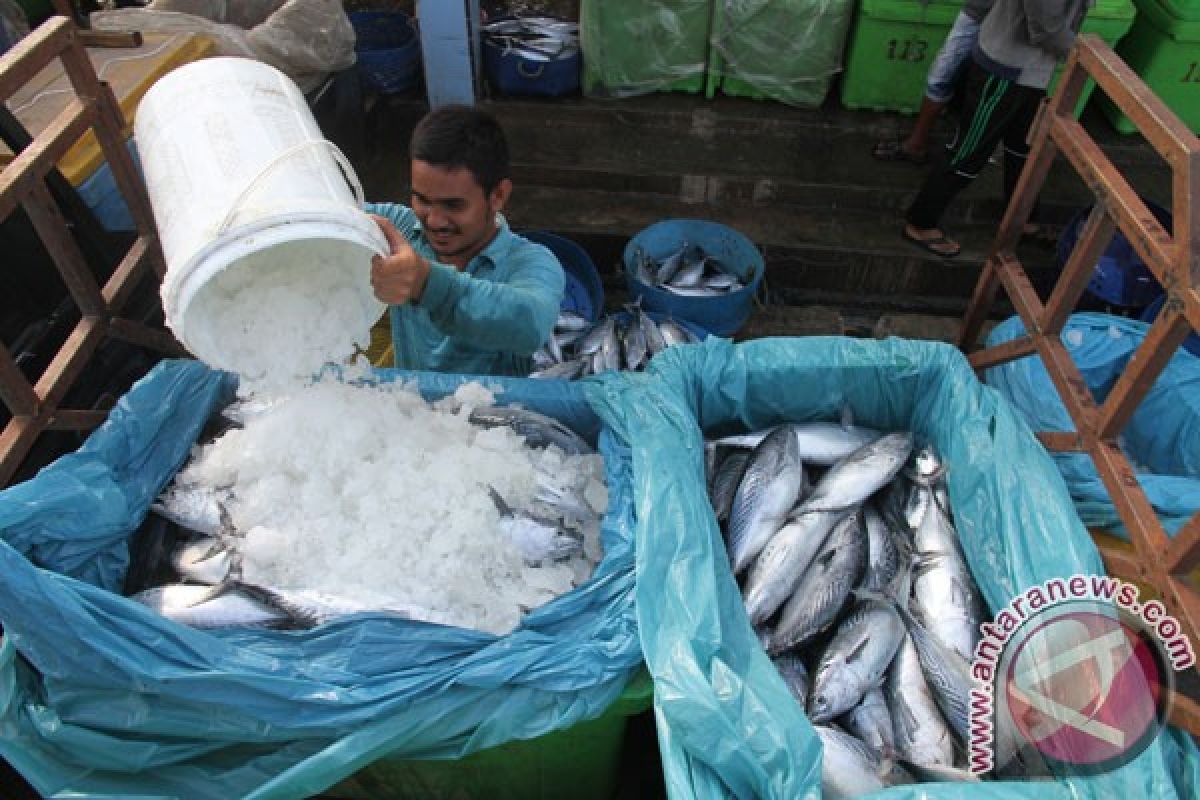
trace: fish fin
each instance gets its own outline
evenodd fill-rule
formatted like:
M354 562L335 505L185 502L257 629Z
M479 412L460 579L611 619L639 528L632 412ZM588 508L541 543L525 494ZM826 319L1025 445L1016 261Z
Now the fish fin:
M244 593L256 600L286 615L287 619L270 626L279 629L306 629L315 627L323 621L314 613L288 600L281 594L272 589L255 584L251 584L240 580L230 580L223 584L229 590L235 589Z
M488 485L489 494L499 514L503 517L509 517L514 515L512 509L494 487Z
M857 659L862 653L869 641L869 637L863 636L845 657L845 661L849 663Z

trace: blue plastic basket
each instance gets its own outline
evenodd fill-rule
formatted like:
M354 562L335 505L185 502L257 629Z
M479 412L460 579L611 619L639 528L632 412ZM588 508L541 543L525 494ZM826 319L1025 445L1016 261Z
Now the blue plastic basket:
M732 336L745 322L751 313L754 297L763 277L765 266L762 255L754 244L742 234L726 226L711 221L688 219L674 219L657 222L635 235L626 245L623 256L624 269L631 298L640 301L643 309L668 313L677 320L683 320L693 323L706 331L719 336ZM701 247L705 253L718 259L746 285L740 290L716 297L684 297L662 289L644 284L636 276L636 253L639 248L653 259L660 260L677 251L685 243Z
M420 69L420 43L410 16L398 11L364 11L349 13L349 18L356 35L355 51L359 71L368 87L386 95L411 90L417 86Z
M1166 294L1164 293L1154 300L1143 312L1140 317L1140 320L1148 324L1152 324L1158 316L1165 302ZM1200 357L1200 333L1192 333L1183 341L1183 347L1187 352Z
M580 86L581 58L579 49L565 57L546 60L536 60L528 58L493 41L485 39L483 48L484 66L490 85L501 94L514 95L560 96L578 91Z
M1162 287L1122 233L1118 229L1107 248L1099 259L1087 287L1091 294L1112 305L1133 308L1145 306L1162 292ZM1064 267L1077 242L1081 230L1091 211L1090 205L1077 213L1060 236L1057 246L1057 262L1060 269ZM1171 214L1159 206L1142 198L1146 206L1169 233L1172 225Z
M576 243L562 236L543 231L524 231L520 235L551 250L558 259L564 270L566 281L561 309L578 313L594 323L602 315L604 307L604 292L599 274L592 260L584 249Z

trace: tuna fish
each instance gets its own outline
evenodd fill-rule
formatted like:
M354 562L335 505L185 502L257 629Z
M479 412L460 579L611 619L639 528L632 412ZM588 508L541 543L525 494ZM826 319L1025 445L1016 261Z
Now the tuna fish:
M954 761L954 742L950 731L927 684L916 649L906 633L887 676L885 692L893 723L896 751L902 758L915 764L930 766L952 766Z
M908 433L890 433L862 447L830 468L819 480L800 510L815 510L830 511L847 509L857 506L893 479L907 460L912 447L912 436Z
M905 635L904 624L892 603L884 598L868 593L856 592L856 605L839 625L833 638L823 653L814 674L808 710L808 717L815 723L827 722L851 709L860 702L866 692L881 685L887 670Z
M764 439L752 454L744 475L735 495L729 522L730 552L735 574L744 571L783 524L783 520L796 501L804 481L803 467L797 453L795 440L786 429L780 428Z

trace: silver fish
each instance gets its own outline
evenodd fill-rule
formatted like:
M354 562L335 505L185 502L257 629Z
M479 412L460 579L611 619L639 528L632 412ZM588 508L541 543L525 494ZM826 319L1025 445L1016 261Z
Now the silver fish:
M173 584L145 590L130 598L171 620L194 628L209 629L235 627L285 628L297 627L296 620L287 612L231 585L205 586L181 584Z
M784 654L771 659L773 663L793 697L803 709L806 703L809 690L809 678L807 670L803 662L797 654ZM769 631L766 638L770 637Z
M694 342L695 338L686 330L679 325L672 319L666 319L658 323L658 327L665 343L668 347L680 344L686 344Z
M947 724L962 744L969 742L970 691L973 685L970 662L943 644L908 611L900 606L899 611L908 628L909 635L930 691Z
M764 621L770 618L792 595L799 580L820 549L833 526L844 516L845 511L804 513L790 518L785 525L772 535L754 562L743 591L745 606L750 619ZM730 529L737 514L735 499L735 509L731 518Z
M746 451L736 451L725 457L720 463L712 482L711 500L716 518L720 522L724 522L729 519L737 489L741 481L750 458L750 453Z
M232 500L231 490L204 486L184 486L173 484L160 494L154 503L150 505L150 510L178 525L191 531L210 536L216 536L222 529L220 508Z
M784 606L771 643L770 653L778 653L804 644L834 623L866 566L867 544L860 513L850 513L841 519L828 534L823 545L803 574Z
M799 459L794 438L784 429L768 436L753 452L735 496L729 524L731 558L735 574L745 570L783 523L785 516L795 503L804 479L803 466Z
M893 722L896 752L904 759L915 764L935 766L952 766L954 761L954 741L925 678L917 652L910 636L906 632L888 674L884 689Z
M555 335L551 335L544 345L551 357L556 362L561 362L564 358L561 345L558 339Z
M635 371L643 367L648 356L648 345L643 328L636 319L632 318L624 329L622 339L625 362L628 369Z
M643 284L651 286L655 284L655 265L653 261L641 247L637 247L634 252L635 264L635 274L638 280Z
M888 434L858 449L851 455L832 466L817 483L812 493L804 502L801 510L838 510L858 506L868 497L891 481L908 459L912 446L912 434L905 432Z
M569 347L584 336L585 331L581 330L570 330L568 331L556 332L552 337L556 345L560 350Z
M864 522L868 540L868 553L867 564L862 583L862 588L890 595L890 588L900 568L900 554L892 532L881 515L871 503L864 506Z
M534 352L531 357L536 371L540 371L551 367L557 363L557 361L545 345Z
M950 766L938 765L923 765L901 759L898 763L912 773L916 781L931 783L974 783L982 781L980 776L967 770Z
M723 272L710 272L704 276L702 284L707 288L717 290L723 290L727 292L735 291L742 286L735 275Z
M822 771L821 784L822 796L834 800L847 800L884 789L886 785L881 774L883 766L870 748L853 736L831 726L815 725L814 729L822 741Z
M790 423L791 429L796 437L801 459L807 464L830 466L844 459L862 447L880 438L882 433L873 429L830 422ZM769 431L760 431L752 433L722 438L717 443L726 446L754 448Z
M591 328L577 343L576 350L577 355L589 355L600 351L615 326L615 321L610 317L606 317Z
M500 515L499 527L502 534L517 547L527 565L536 567L547 561L563 561L583 552L583 536L550 520L525 512L519 512L511 508L494 488L489 487L489 493Z
M559 447L565 454L574 455L595 453L592 447L575 432L557 420L539 413L511 406L493 406L474 408L469 415L469 421L486 428L505 426L512 428L515 432L525 438L526 444L534 448L542 448L552 445Z
M606 328L606 334L599 352L603 359L604 371L618 371L621 367L621 355L622 351L621 344L614 321Z
M706 286L696 286L684 287L671 284L666 284L661 288L674 294L685 297L715 297L722 296L727 293L721 290L710 288Z
M198 538L188 542L174 551L170 558L172 566L185 580L212 585L221 583L228 578L232 564L231 554L222 540L214 536Z
M672 289L685 288L693 288L701 285L703 280L706 266L706 262L703 258L689 261L680 268L664 288Z
M891 716L882 689L878 687L868 691L858 705L839 719L847 732L855 736L865 744L880 758L891 759L895 757L895 740Z
M980 637L983 603L959 545L958 536L949 519L935 501L930 504L920 525L914 534L914 562L912 574L912 612L932 634L966 661L974 658L974 649Z
M542 379L549 379L572 380L579 377L584 373L585 363L577 359L572 359L555 364L549 365L530 374L529 378Z
M660 285L668 283L683 266L684 258L690 246L685 242L679 250L669 255L659 264L655 273L655 278L654 283Z
M662 332L652 318L639 308L634 312L638 323L642 330L646 341L649 358L666 349L667 345Z
M558 316L555 325L555 329L564 332L580 332L585 331L591 326L591 322L584 316L575 312L567 310L562 310Z
M892 603L877 595L857 592L855 606L839 625L832 640L823 652L815 671L807 715L815 723L827 722L853 708L869 689L881 686L887 669L906 633L904 624Z
M537 487L533 499L535 503L539 503L553 510L558 516L575 520L581 522L599 517L574 487L560 485L553 477L539 471L537 477Z

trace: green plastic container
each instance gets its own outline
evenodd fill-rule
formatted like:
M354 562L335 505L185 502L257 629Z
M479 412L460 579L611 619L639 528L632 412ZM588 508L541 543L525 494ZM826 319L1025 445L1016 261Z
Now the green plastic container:
M794 106L810 108L820 106L825 98L834 75L840 70L844 43L854 9L855 0L777 0L767 3L733 3L721 1L714 3L707 94L711 98L719 88L724 94L776 100Z
M455 760L427 761L383 758L325 792L322 797L352 800L531 800L569 797L575 800L610 800L615 793L627 718L651 708L654 684L644 669L633 678L620 697L601 716L531 740L514 741Z
M863 0L848 47L846 65L841 84L841 103L848 108L914 113L919 109L925 90L927 73L961 9L960 3L916 3L911 0Z
M1096 5L1090 10L1081 27L1080 33L1089 33L1097 35L1111 47L1116 49L1117 45L1127 34L1133 25L1137 11L1132 0L1097 0ZM1090 78L1086 83L1075 108L1075 117L1079 117L1091 96L1096 84ZM1056 87L1063 68L1059 66L1047 88L1048 94L1052 94Z
M703 88L708 55L708 38L711 13L710 0L582 0L580 7L580 38L583 61L582 88L586 95L604 97L630 96L658 91L700 92Z
M1117 50L1118 54L1193 132L1200 132L1200 3L1183 0L1137 0L1137 19ZM1117 130L1123 133L1132 133L1137 130L1134 124L1109 98L1102 96L1098 101L1101 110Z

